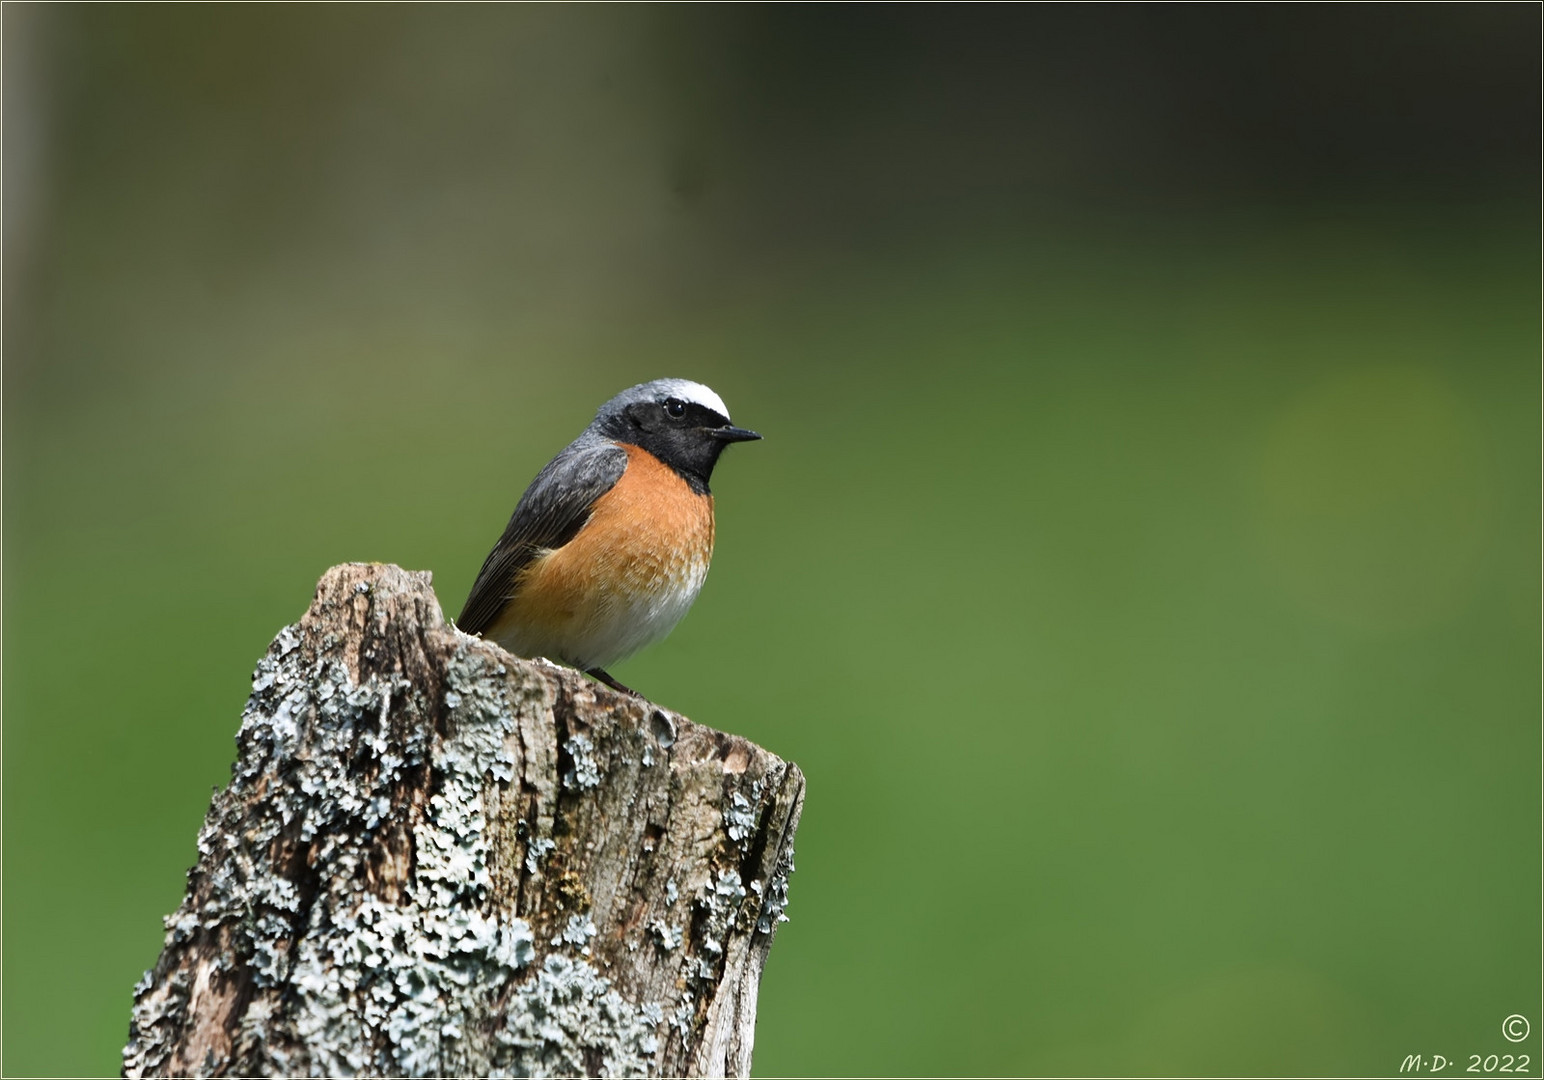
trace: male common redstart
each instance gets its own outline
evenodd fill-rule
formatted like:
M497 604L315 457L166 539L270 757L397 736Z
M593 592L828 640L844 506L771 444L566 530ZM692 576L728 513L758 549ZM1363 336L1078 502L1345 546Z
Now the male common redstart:
M707 386L686 380L661 379L631 387L603 405L588 428L541 470L520 500L502 536L485 561L456 624L463 631L486 636L518 656L548 658L572 665L621 692L634 693L603 670L668 635L693 603L707 574L714 543L714 514L708 479L728 443L760 439L757 433L731 425L723 400Z

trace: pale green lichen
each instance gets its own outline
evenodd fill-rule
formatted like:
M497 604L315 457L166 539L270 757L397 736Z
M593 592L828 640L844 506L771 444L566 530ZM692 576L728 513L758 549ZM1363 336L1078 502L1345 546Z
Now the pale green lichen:
M681 946L683 939L683 928L678 925L667 924L663 919L655 919L649 925L648 929L650 934L659 948L668 953Z
M556 947L565 944L577 949L580 953L586 956L590 955L590 941L598 934L590 914L570 915L566 926L559 936L553 938L552 945Z
M635 1076L649 1074L661 1047L658 1029L664 1018L663 1010L655 1003L638 1008L619 995L588 963L560 954L550 954L534 975L517 989L517 1007L509 1009L505 1024L495 1033L496 1042L512 1051L505 1060L519 1064L493 1067L490 1076L529 1076L534 1077L587 1075L590 1067L586 1058L592 1054L600 1056L599 1076Z
M789 877L794 871L794 850L791 844L784 855L775 866L761 903L761 911L756 924L757 933L770 934L777 924L789 921L786 911L788 904Z
M594 752L595 748L591 740L582 734L574 734L562 744L564 750L572 757L573 767L563 776L563 783L566 788L592 789L601 783L601 774Z
M194 934L229 929L234 952L249 968L258 993L236 1029L241 1071L343 1075L493 1074L538 1076L584 1071L586 1055L602 1054L606 1074L649 1072L664 1014L633 1006L583 959L596 932L588 915L572 917L559 940L581 956L553 955L521 982L535 955L532 927L495 903L484 793L514 776L515 703L506 699L511 684L481 650L461 648L446 666L446 736L432 740L430 724L391 725L393 704L414 690L399 678L372 675L356 686L339 660L325 659L306 671L299 666L299 630L287 627L258 667L238 738L241 752L227 796L228 813L244 813L241 837L214 811L198 839L205 885L198 910L185 906L167 921L167 946L188 941ZM390 902L359 886L377 832L393 812L391 787L426 762L433 771L435 792L412 827L414 870L400 899ZM134 1036L125 1051L125 1068L154 1071L171 1050L165 1037L187 1002L186 972L178 971L153 1003L149 975L136 989ZM291 828L329 871L309 902L269 859ZM569 740L579 786L600 782L589 740L579 735ZM255 806L240 802L261 776L271 785ZM552 850L549 842L532 844L530 859ZM419 701L408 716L428 716L430 703ZM278 992L287 998L281 1021L273 1008ZM181 996L167 1008L165 992Z
M345 635L288 627L259 664L238 737L239 755L228 791L217 797L199 837L200 861L188 900L167 922L165 964L210 934L229 944L218 963L248 979L242 1015L232 1018L232 1058L189 1067L240 1075L650 1075L691 1040L716 1007L731 934L770 931L784 917L791 850L765 884L743 866L766 811L760 781L730 795L721 812L725 844L708 880L666 881L665 908L624 944L657 947L650 965L675 964L653 1003L631 1001L589 960L593 949L604 953L583 887L561 926L542 921L542 941L516 912L503 859L522 859L506 830L496 837L490 821L508 822L510 786L532 780L516 753L552 753L552 691L545 677L513 677L486 646L467 638L437 660L438 700L366 651L357 683L341 652ZM628 772L664 760L678 736L676 718L652 709L645 724L628 728L626 750L604 729L572 728L561 744L562 786L570 793L598 787L604 770ZM171 968L138 984L126 1072L166 1072L195 987L212 969ZM521 822L524 869L534 876L556 845ZM549 727L532 739L532 716Z
M726 831L730 839L742 847L754 831L756 822L755 805L741 792L734 792L729 805L725 809L723 813Z
M534 874L538 873L541 860L553 851L556 847L555 840L543 837L530 840L524 864L528 873Z

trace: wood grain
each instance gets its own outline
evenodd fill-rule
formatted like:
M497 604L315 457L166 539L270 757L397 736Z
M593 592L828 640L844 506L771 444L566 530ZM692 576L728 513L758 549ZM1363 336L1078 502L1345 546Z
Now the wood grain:
M281 631L254 675L230 785L212 799L183 904L169 917L163 954L137 987L124 1075L749 1075L759 978L784 906L805 782L798 768L755 746L547 663L525 661L446 625L427 576L390 566L351 564L328 571L302 621Z

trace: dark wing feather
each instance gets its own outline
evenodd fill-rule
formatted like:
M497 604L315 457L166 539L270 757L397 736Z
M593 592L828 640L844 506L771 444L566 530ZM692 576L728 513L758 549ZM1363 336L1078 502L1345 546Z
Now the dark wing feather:
M467 633L480 634L497 620L514 591L519 574L541 550L558 548L569 542L590 518L594 503L615 485L627 467L627 453L614 443L598 441L587 446L581 441L572 445L550 462L538 475L521 498L503 535L485 561L455 625Z

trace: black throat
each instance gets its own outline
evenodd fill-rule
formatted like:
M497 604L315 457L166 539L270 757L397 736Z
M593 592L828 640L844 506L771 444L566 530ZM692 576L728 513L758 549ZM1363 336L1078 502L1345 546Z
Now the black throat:
M619 442L636 445L653 455L683 479L694 493L701 495L711 494L709 483L714 468L726 444L710 430L727 425L729 421L709 408L691 402L682 418L670 418L654 404L629 407L605 425L604 434Z

